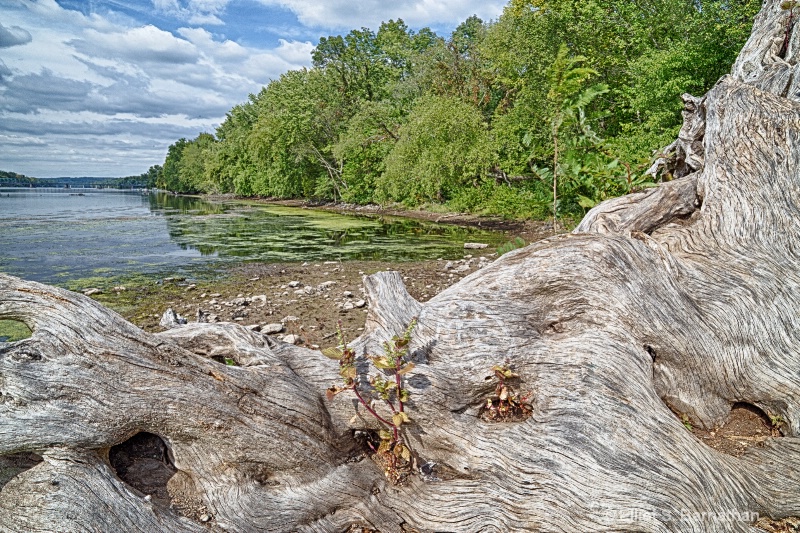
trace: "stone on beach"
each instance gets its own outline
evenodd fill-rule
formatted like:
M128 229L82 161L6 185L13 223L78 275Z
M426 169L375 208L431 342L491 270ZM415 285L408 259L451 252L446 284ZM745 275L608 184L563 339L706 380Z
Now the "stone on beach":
M281 333L284 329L284 325L280 323L272 323L261 326L261 333L268 334L274 334Z

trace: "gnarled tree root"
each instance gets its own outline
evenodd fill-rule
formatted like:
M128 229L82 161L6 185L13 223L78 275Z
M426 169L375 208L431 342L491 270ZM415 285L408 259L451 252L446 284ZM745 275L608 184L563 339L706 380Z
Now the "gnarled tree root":
M421 305L409 296L397 274L386 273L366 278L371 310L366 333L352 344L359 352L378 353L381 344L418 316L410 347L417 367L407 377L411 423L404 428L421 472L399 487L388 483L380 467L368 459L353 432L380 429L354 398L342 393L328 403L323 391L337 380L337 364L316 352L272 341L236 325L193 324L149 335L82 295L0 275L0 318L20 319L34 331L30 339L0 346L0 455L34 452L44 460L13 478L0 490L0 531L134 531L343 531L356 524L388 531L753 531L758 515L778 518L800 514L800 323L798 316L800 228L800 108L757 74L774 70L770 63L754 63L763 35L774 33L779 2L767 1L739 65L705 96L702 169L654 191L600 205L574 233L542 241L506 255ZM187 518L120 481L108 463L108 449L143 431L157 435L165 441L176 473L169 486L205 505L207 523ZM691 423L714 427L741 401L785 421L785 435L736 457L720 454L691 435L667 405L686 414ZM489 423L478 416L494 387L492 366L507 361L520 376L519 389L532 393L532 416L520 422ZM208 357L223 354L240 366L226 366Z

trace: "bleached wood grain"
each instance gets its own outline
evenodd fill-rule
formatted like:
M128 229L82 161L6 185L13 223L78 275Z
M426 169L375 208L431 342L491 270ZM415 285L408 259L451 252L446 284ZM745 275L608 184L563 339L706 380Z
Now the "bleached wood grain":
M724 532L755 531L747 512L778 518L800 514L800 148L800 109L793 94L796 53L783 58L770 55L784 14L775 0L768 0L734 70L702 99L702 157L692 172L657 189L599 205L573 234L551 238L507 254L422 305L410 298L397 274L383 273L365 279L371 309L365 334L352 345L372 352L415 317L420 319L411 343L416 369L407 377L412 396L407 436L420 464L437 463L432 476L413 475L404 487L388 485L380 468L368 459L355 460L353 430L378 427L346 393L327 403L323 391L336 381L336 363L313 351L273 341L235 324L191 324L153 335L145 333L83 295L0 275L0 317L22 320L34 330L31 339L0 346L0 455L36 451L45 461L11 480L0 493L0 531L295 531L340 532L357 523L389 533L405 530L466 532L551 531ZM117 479L107 463L107 449L143 430L165 438L184 483L204 502L213 520L204 526L153 505ZM787 435L736 458L716 452L690 434L665 404L688 414L694 423L710 427L723 421L735 402L747 402L787 421ZM478 418L479 408L493 389L491 366L510 360L521 377L520 390L533 392L533 416L521 423L487 423ZM242 366L230 367L209 359L217 354L232 358Z

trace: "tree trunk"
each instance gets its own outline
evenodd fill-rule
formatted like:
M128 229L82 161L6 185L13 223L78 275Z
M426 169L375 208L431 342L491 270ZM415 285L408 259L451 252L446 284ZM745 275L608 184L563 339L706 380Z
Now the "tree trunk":
M681 177L654 190L606 202L590 212L574 234L548 239L507 254L422 305L410 298L398 274L384 273L365 278L371 308L365 333L352 344L357 353L381 354L381 344L419 317L409 347L416 367L403 378L411 394L404 440L413 448L415 472L399 485L392 485L364 447L362 435L381 428L347 391L326 401L324 391L339 380L337 362L305 348L279 343L234 324L186 324L159 334L147 334L83 295L0 275L0 318L20 319L34 330L31 339L0 346L0 452L11 474L0 478L0 531L297 531L344 532L355 525L389 531L638 531L752 532L757 515L779 518L800 515L800 283L800 104L800 76L795 75L800 36L793 32L784 58L774 46L784 35L787 13L776 0L767 0L733 71L702 99L687 98L688 135L665 161ZM738 458L717 452L691 434L669 408L686 414L686 422L714 429L742 401L785 421L784 438L771 438ZM531 393L531 416L491 422L483 410L496 391L495 365L513 367L515 391ZM169 470L168 499L121 481L143 465ZM160 436L168 449L146 458L119 444L140 433ZM239 367L217 363L219 355L235 360Z

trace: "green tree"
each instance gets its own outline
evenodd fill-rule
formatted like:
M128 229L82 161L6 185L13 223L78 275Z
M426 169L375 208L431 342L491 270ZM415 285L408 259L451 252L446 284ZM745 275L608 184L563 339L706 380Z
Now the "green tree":
M392 83L412 76L418 56L436 43L437 38L427 27L416 33L410 30L402 20L398 19L382 23L377 34L366 28L351 31L345 36L322 37L312 54L313 63L315 68L333 73L336 87L343 98L343 104L347 106L357 106L360 101L377 101L387 97Z
M385 161L386 169L378 181L376 193L379 199L401 201L410 205L417 205L424 202L443 202L460 186L477 186L492 162L488 129L479 110L455 97L427 96L419 99L404 125L398 130L398 139Z
M747 36L760 3L756 0L707 0L650 0L643 2L619 0L512 0L496 24L491 26L481 48L496 74L496 83L505 97L497 107L492 121L500 163L510 173L521 173L529 162L539 166L552 157L548 117L545 113L547 88L542 83L562 44L568 47L570 55L586 57L585 65L597 72L597 81L608 86L610 91L595 99L585 110L589 117L597 116L600 110L604 111L602 120L595 121L596 130L627 159L643 166L653 151L674 134L681 121L680 93L687 91L702 95L727 71ZM526 135L531 142L528 147L521 141Z
M499 102L501 95L494 82L494 71L488 63L482 48L489 26L476 16L472 16L457 26L444 46L431 49L435 61L435 71L430 84L431 92L443 96L457 96L481 110L488 119Z
M734 2L723 0L699 2L682 17L681 32L668 32L668 39L662 39L659 46L649 46L628 65L629 82L619 87L620 113L619 129L613 141L627 152L635 154L647 154L669 142L676 134L682 121L680 95L686 92L697 95L703 94L722 76L728 72L739 51L749 35L753 19L761 5L761 0L741 0Z
M207 158L207 151L215 142L214 136L207 133L201 133L198 137L190 141L182 138L169 147L165 162L159 173L157 180L158 187L170 191L180 193L189 193L208 192L212 188L205 180L205 165Z
M562 45L548 73L549 90L547 95L550 111L550 131L553 149L553 163L551 168L553 200L552 204L553 226L557 229L558 181L564 163L560 159L561 151L568 149L572 150L595 147L601 142L586 121L584 109L597 97L608 92L608 87L603 84L586 87L586 82L598 73L592 69L581 66L587 59L583 56L570 57L566 46ZM570 135L564 147L562 138L565 134L564 130L577 127L579 135Z
M367 203L375 200L375 187L385 169L385 161L398 139L400 125L405 121L405 112L392 101L366 102L348 123L347 128L339 137L338 141L333 147L333 153L337 160L341 162L343 187L341 199L348 202Z
M313 65L318 68L335 72L340 91L351 101L362 99L371 101L379 98L388 65L384 61L378 45L375 33L366 28L359 30L353 30L344 37L340 36L323 37L312 53Z
M179 171L180 173L180 161L182 157L184 148L188 145L188 141L184 138L182 138L169 146L167 155L158 180L158 188L176 192L185 192L181 189Z
M209 158L209 151L216 142L214 136L208 133L201 133L198 137L188 143L184 146L178 167L178 172L180 188L179 192L189 192L193 193L204 192L220 192L215 186L215 184L207 179L207 174L205 170L206 162Z
M253 194L252 183L256 180L257 166L249 146L249 139L258 117L257 101L265 95L264 89L258 95L251 94L247 102L233 107L227 114L225 120L216 130L217 142L209 148L205 169L206 179L218 192L232 192L244 196L249 196Z
M148 170L142 177L145 179L146 187L149 188L153 188L157 187L159 176L163 168L159 165L152 165Z
M283 197L308 197L332 194L340 195L341 183L340 166L331 153L332 145L345 125L342 115L341 95L336 91L332 73L319 70L299 70L288 72L270 84L258 102L258 117L248 141L252 156L259 168L253 184L253 193L257 195Z
M179 192L214 191L277 197L313 197L351 201L449 202L450 207L483 212L543 215L548 207L554 216L576 215L598 201L637 187L654 150L666 144L681 124L681 92L704 93L729 67L747 36L759 0L510 0L499 20L487 24L474 16L461 23L445 41L428 29L412 32L402 20L384 22L376 32L366 28L320 39L313 53L313 68L288 72L230 111L215 134L174 143L157 178L160 185Z

